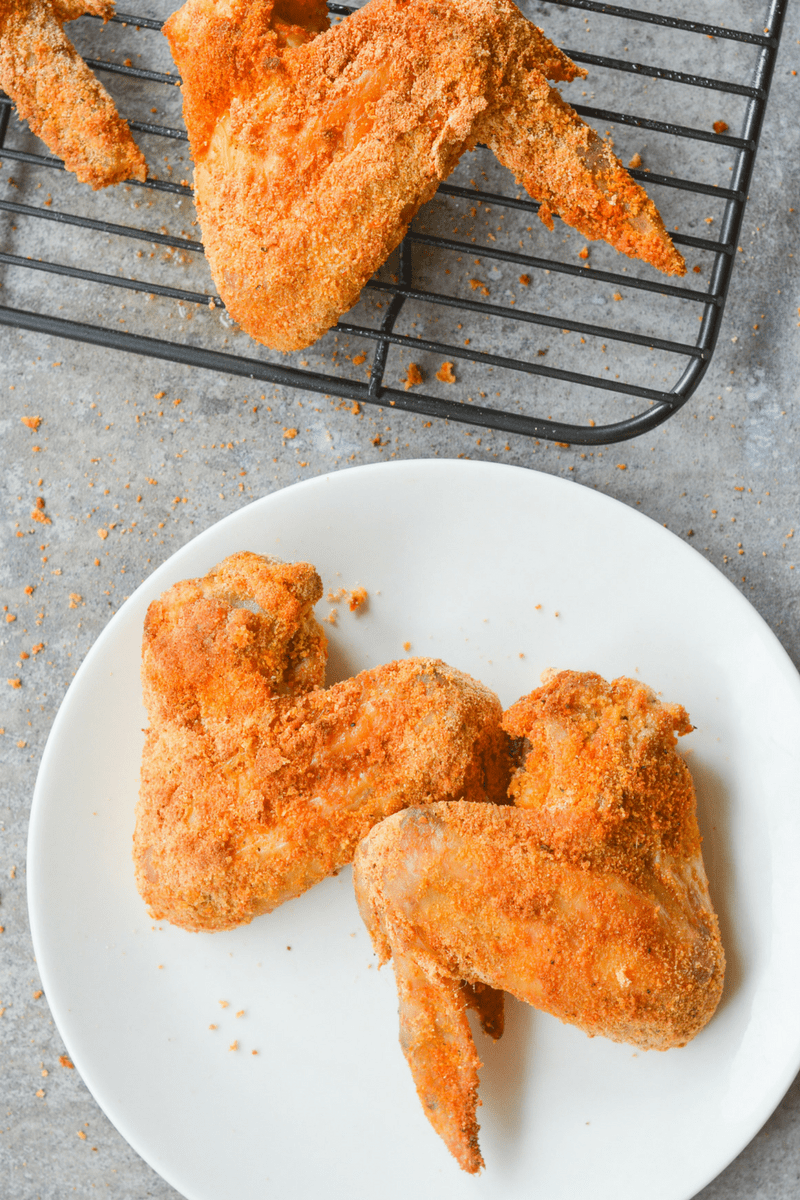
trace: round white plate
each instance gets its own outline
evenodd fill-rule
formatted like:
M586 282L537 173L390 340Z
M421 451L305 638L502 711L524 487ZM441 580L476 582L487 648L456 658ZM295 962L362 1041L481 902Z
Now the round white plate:
M116 614L84 661L57 716L43 759L32 810L29 849L29 898L35 950L49 1004L74 1062L102 1108L133 1147L189 1200L363 1200L378 1193L383 1200L575 1200L686 1200L719 1172L751 1138L779 1101L800 1065L800 872L800 679L779 644L755 611L717 571L668 531L617 502L562 480L521 469L461 461L421 461L368 466L310 480L256 502L203 533L157 570ZM481 1141L487 1167L478 1179L463 1175L425 1120L397 1041L396 997L391 967L379 972L353 900L349 869L251 925L228 934L190 934L149 920L134 885L130 851L144 716L139 685L140 635L147 604L176 580L203 574L225 555L244 549L313 562L328 588L366 586L369 607L352 615L344 603L331 634L331 680L407 654L438 656L493 686L506 706L534 687L547 666L638 677L688 709L697 729L682 742L697 785L706 861L728 958L725 992L718 1014L690 1046L659 1055L612 1044L509 1000L506 1036L496 1045L482 1038Z

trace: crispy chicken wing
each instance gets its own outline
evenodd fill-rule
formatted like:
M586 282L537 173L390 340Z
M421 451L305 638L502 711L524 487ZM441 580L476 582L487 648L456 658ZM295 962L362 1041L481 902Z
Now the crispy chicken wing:
M555 210L589 237L607 237L615 246L672 272L684 269L652 204L600 141L547 83L584 74L507 0L373 0L327 32L324 8L311 3L280 9L269 0L189 0L164 26L183 79L184 113L195 165L195 197L211 272L232 316L256 339L283 351L309 346L355 303L367 281L403 238L415 213L453 169L464 150L483 137L541 203L545 220Z
M147 169L144 157L132 139L127 122L120 117L111 98L74 48L62 28L64 23L88 12L107 19L113 14L113 0L0 0L0 85L15 102L19 116L27 120L32 131L84 182L97 189L131 178L145 180Z
M475 1118L479 1063L465 1013L464 983L503 990L587 1031L652 1050L685 1045L713 1015L723 987L724 956L703 866L692 782L687 766L675 749L676 737L692 728L681 706L661 704L647 687L625 678L608 684L596 675L564 672L508 710L503 721L519 765L509 788L515 807L471 806L449 802L399 813L372 830L356 852L354 879L359 906L381 960L393 957L400 999L401 1044L409 1062L426 1115L465 1170L475 1173L482 1165Z
M227 930L292 898L352 860L357 843L376 821L404 806L446 799L503 801L508 781L507 739L500 726L499 700L478 682L437 660L416 659L386 664L323 690L327 641L311 612L323 589L316 571L306 563L289 565L248 553L234 555L204 578L178 583L150 606L145 623L142 676L150 727L146 734L134 844L137 884L153 915L190 930Z

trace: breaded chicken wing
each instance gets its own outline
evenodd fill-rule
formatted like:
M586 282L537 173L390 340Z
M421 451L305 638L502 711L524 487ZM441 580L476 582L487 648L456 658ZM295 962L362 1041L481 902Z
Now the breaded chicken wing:
M620 252L646 262L669 275L685 275L685 261L673 245L655 205L619 162L608 144L565 102L556 89L549 87L538 69L525 69L519 57L509 56L505 77L492 104L476 121L473 138L486 144L540 205L539 216L552 231L554 214L590 240L604 239Z
M597 675L564 672L508 710L503 721L519 765L509 789L515 808L444 803L395 815L372 830L356 852L354 878L359 906L381 960L393 957L400 999L401 1042L427 1116L466 1172L482 1167L476 1113L479 1062L465 1013L464 982L503 990L588 1032L652 1050L685 1045L713 1015L723 987L724 955L703 865L692 782L687 766L675 749L676 737L692 728L681 706L661 704L649 689L627 678L607 683Z
M295 896L351 861L356 845L375 822L402 807L446 799L504 801L509 769L499 701L486 687L437 660L416 659L386 664L323 690L326 642L311 610L323 591L317 572L307 563L289 565L245 552L231 557L204 578L177 584L149 607L145 625L142 670L145 703L151 723L146 735L134 843L137 884L153 915L190 930L224 930L239 925Z
M366 283L404 236L413 217L453 169L462 153L483 137L543 204L543 217L556 210L589 237L607 236L615 246L673 272L683 268L653 205L600 142L546 82L546 76L565 81L583 73L507 0L372 0L326 33L323 8L279 10L268 0L189 0L163 27L183 79L184 114L195 164L195 198L212 275L232 316L254 338L282 351L312 344L355 303ZM623 189L617 208L611 190Z
M81 58L62 29L63 23L88 12L107 19L113 14L113 0L0 0L0 86L14 100L18 113L56 156L62 158L67 169L95 190L130 178L144 180L148 172L144 157L132 139L127 122L120 117L111 98Z

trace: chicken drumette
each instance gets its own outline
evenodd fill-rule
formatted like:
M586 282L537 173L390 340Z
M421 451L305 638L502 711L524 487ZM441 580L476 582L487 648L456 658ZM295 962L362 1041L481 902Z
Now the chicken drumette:
M372 830L357 850L354 876L360 908L381 959L393 958L400 1000L401 1042L427 1116L464 1169L473 1173L481 1167L476 1111L479 1062L464 1010L480 987L483 1010L503 990L592 1034L659 1050L686 1044L712 1016L723 988L724 956L703 866L692 782L687 766L675 749L676 737L692 728L681 706L661 704L647 687L623 678L608 684L596 675L564 672L508 710L503 720L519 764L509 790L514 808L446 803L396 814Z

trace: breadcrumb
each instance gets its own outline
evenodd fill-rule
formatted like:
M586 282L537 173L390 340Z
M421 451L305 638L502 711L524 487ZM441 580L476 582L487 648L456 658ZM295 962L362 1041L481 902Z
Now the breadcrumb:
M402 381L406 390L423 382L424 376L419 366L415 362L408 365L406 377Z

